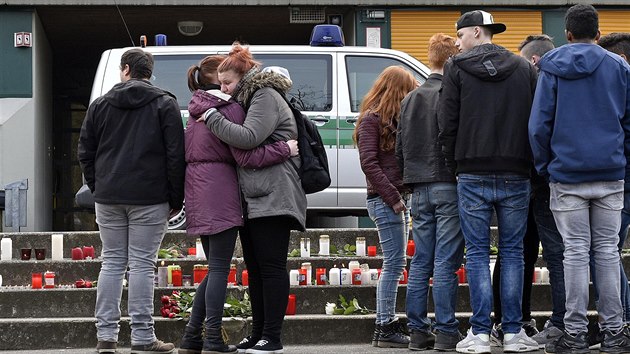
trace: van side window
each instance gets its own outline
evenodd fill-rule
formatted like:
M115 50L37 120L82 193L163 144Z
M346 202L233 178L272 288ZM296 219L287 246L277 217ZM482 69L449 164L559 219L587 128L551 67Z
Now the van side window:
M301 111L331 111L333 98L332 79L332 56L325 54L254 54L254 58L262 62L262 67L271 66L280 66L285 68L289 71L293 84L288 96L296 105Z
M352 112L359 112L362 99L369 90L380 73L388 66L401 66L411 72L421 85L426 80L420 73L403 62L393 58L366 56L353 56L347 55L345 58L349 91L350 106Z

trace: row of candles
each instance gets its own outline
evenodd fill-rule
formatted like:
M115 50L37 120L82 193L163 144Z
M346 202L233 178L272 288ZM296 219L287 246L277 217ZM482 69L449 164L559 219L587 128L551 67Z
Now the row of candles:
M357 256L368 256L372 257L376 256L377 250L377 246L367 246L365 237L357 237L355 243L355 251ZM319 240L319 250L317 254L320 256L330 256L330 240L329 235L320 235ZM309 238L300 238L300 257L311 257L311 246Z
M55 260L59 260L63 259L63 252L64 234L51 234L51 259ZM4 261L13 260L13 242L11 238L4 236L0 242L0 260ZM72 249L72 259L84 259L95 258L94 246L85 246L81 248L77 247ZM20 248L20 259L25 260L30 260L32 255L32 248ZM46 248L35 248L35 258L38 260L44 260L46 257Z

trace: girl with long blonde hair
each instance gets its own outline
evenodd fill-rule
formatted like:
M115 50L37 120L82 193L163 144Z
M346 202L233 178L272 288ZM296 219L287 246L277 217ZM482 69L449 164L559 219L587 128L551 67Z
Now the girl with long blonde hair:
M373 346L389 348L394 347L408 347L409 339L406 329L395 316L395 308L398 282L406 264L405 251L407 236L407 216L405 201L410 189L403 185L402 176L395 157L395 146L397 126L399 121L401 102L406 95L417 87L417 82L411 73L399 66L389 66L381 73L363 100L353 138L358 147L361 167L366 176L367 184L367 206L368 214L377 227L383 256L383 266L377 290L377 304L376 327L372 341Z

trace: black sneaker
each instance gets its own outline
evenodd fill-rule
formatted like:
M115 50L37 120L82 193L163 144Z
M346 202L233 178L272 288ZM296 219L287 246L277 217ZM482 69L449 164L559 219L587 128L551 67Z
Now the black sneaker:
M501 323L495 323L492 328L490 335L490 342L491 346L496 347L502 347L503 343L504 332L503 334Z
M630 353L630 334L629 329L625 327L614 335L610 330L605 330L601 332L603 335L603 339L601 343L600 352L601 353L611 354Z
M381 332L380 337L378 343L378 347L385 348L408 348L410 341L404 326L397 320L399 319L395 319L390 322L381 326Z
M283 353L283 347L281 343L276 343L269 341L265 339L261 339L251 348L245 351L246 354L279 354Z
M131 345L131 354L169 354L174 352L175 346L171 343L167 343L157 340L151 344L141 345Z
M598 322L589 322L588 327L587 325L588 333L588 340L589 348L592 349L597 349L599 348L603 338L603 334L600 330Z
M411 329L410 340L408 346L409 350L425 350L433 347L436 340L436 336L428 330L421 330Z
M451 333L436 331L435 338L434 349L440 351L456 351L456 346L458 342L464 339L464 336L458 331Z
M376 325L372 337L372 341L371 343L373 347L378 347L378 341L382 332L381 330L381 326L380 325Z
M242 339L236 346L238 353L245 353L247 349L249 349L256 345L256 344L260 338L254 338L254 337L250 335Z
M574 336L565 331L558 339L550 343L546 344L545 349L545 353L550 354L554 353L559 354L589 354L590 352L586 332L579 333Z
M526 322L522 323L522 327L528 337L532 337L539 333L538 329L536 327L536 323L535 319L532 318L531 320Z
M117 342L107 341L98 341L96 349L98 354L99 353L116 353L117 346Z

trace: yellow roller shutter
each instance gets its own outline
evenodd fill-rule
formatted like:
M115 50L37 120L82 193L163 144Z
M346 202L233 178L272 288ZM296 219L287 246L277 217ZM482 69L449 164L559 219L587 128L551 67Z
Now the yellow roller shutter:
M428 65L427 52L428 40L435 34L441 32L456 37L455 23L462 14L458 11L408 11L400 10L391 12L391 41L392 49L403 51L416 58Z
M542 33L542 15L540 11L491 11L495 22L503 23L507 26L507 30L500 34L494 36L493 43L503 46L512 51L518 54L518 45L529 35Z
M599 21L600 31L602 35L605 35L614 32L630 32L630 11L624 10L614 11L616 10L606 10L602 11L599 11Z

